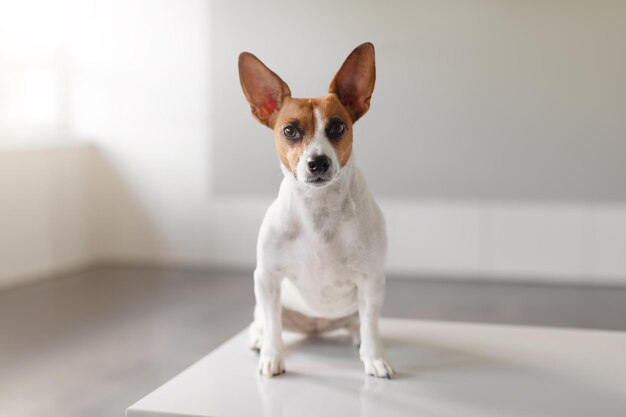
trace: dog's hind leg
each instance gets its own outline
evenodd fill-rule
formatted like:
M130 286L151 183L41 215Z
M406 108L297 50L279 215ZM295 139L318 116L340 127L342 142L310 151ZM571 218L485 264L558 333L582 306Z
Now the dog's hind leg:
M359 347L361 342L360 335L360 322L358 312L348 316L336 319L313 318L283 307L282 311L283 327L286 330L307 334L318 334L339 329L346 329L350 335L353 345Z
M306 334L314 334L318 333L317 321L316 319L290 309L282 307L282 317L283 329L288 331Z
M262 325L263 321L261 316L262 312L257 303L254 310L254 319L249 328L249 348L256 351L260 351L263 340L263 327Z
M351 337L352 343L357 349L359 348L361 343L360 328L360 322L358 313L353 315L348 322L345 327L349 333Z

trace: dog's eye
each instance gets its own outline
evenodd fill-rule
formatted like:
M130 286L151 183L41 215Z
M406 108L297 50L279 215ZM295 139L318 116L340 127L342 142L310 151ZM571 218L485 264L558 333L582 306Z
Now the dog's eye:
M337 124L333 124L330 130L331 133L339 135L340 134L344 132L345 126L342 124L344 123L335 123Z
M300 138L300 133L297 128L291 125L288 125L283 128L282 132L285 137L286 138L290 140L296 140Z
M329 139L337 139L342 136L346 129L345 125L342 121L335 119L331 119L326 129L326 134Z

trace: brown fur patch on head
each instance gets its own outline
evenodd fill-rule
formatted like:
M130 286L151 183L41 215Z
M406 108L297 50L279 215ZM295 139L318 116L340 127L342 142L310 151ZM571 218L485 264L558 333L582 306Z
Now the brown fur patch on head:
M286 98L274 124L275 144L278 157L291 173L295 172L300 157L313 138L317 129L314 110L319 110L323 123L327 123L330 118L340 119L345 125L345 132L339 139L330 139L341 168L348 162L352 148L352 123L351 116L335 94L329 95L313 99ZM297 141L290 141L284 137L283 132L284 126L296 123L300 129L302 138Z
M283 106L274 125L275 145L278 156L282 163L290 172L295 173L298 162L306 147L313 137L315 130L315 123L313 109L312 100L306 99L288 98L283 104ZM295 141L289 141L282 133L285 126L296 121L302 133L302 139Z
M330 142L334 149L341 167L344 167L348 161L351 154L353 138L352 131L352 123L350 115L347 110L342 104L336 95L330 93L329 95L316 99L316 108L319 109L324 123L328 123L329 119L333 118L341 120L345 125L345 132L339 139L331 139Z

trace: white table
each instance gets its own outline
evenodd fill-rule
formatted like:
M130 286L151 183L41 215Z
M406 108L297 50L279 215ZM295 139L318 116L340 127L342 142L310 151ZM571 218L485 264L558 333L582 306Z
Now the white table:
M284 334L288 350L286 357L287 374L271 379L265 379L256 374L257 354L247 349L247 332L243 331L176 377L129 408L127 417L203 416L222 417L294 417L371 416L382 417L405 416L461 417L482 416L576 416L593 417L626 416L626 333L614 332L399 320L386 319L380 322L388 357L399 374L394 380L384 380L365 376L356 351L345 334L339 333L323 338L305 339L298 335Z

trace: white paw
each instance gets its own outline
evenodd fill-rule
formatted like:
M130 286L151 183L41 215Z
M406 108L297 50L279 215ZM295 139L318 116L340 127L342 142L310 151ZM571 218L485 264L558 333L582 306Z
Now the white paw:
M386 360L380 357L374 358L368 358L362 359L364 366L366 374L381 378L385 378L390 379L395 373L393 369Z
M285 373L284 361L282 357L277 355L275 356L265 355L261 355L258 366L258 370L260 374L268 378Z

